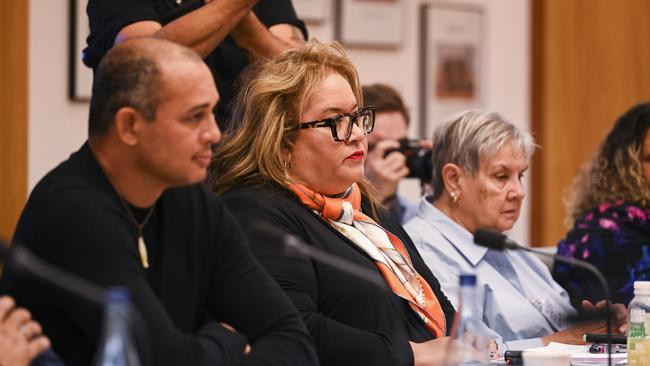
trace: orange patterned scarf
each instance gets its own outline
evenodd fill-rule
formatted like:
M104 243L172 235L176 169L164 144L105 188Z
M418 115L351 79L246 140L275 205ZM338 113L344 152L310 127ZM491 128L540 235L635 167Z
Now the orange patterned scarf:
M361 195L356 183L340 198L329 197L316 192L301 184L291 183L287 186L300 200L302 204L316 211L333 226L370 256L375 262L380 272L394 293L398 296L408 301L411 308L423 321L430 332L437 338L445 336L446 321L440 303L429 285L415 270L405 247L399 238L384 229L371 218L360 211Z

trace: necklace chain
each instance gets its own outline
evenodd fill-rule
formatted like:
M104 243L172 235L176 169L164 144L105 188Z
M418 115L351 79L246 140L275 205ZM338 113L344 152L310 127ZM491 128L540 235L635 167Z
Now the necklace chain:
M144 240L142 231L144 227L148 222L152 215L155 207L155 204L150 207L144 219L140 224L137 220L131 209L127 203L122 196L118 194L118 196L124 207L126 211L128 216L135 225L138 231L138 250L142 265L145 269L149 268L147 248Z

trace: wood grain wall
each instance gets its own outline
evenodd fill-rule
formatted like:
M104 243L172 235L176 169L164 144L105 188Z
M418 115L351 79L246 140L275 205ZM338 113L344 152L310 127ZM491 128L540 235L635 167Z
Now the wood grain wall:
M650 0L533 0L532 99L532 116L533 132L541 148L537 152L533 162L531 243L553 245L567 233L563 223L565 212L563 202L566 191L583 162L591 156L618 116L638 102L650 100Z
M8 239L12 234L16 223L25 201L27 193L27 128L28 94L27 89L28 75L28 1L2 1L0 3L0 238Z

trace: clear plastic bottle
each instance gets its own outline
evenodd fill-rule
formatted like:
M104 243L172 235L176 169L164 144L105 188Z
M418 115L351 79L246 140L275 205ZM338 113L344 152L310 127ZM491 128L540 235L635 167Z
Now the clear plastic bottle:
M476 276L473 274L461 274L460 279L459 310L454 321L451 335L453 340L450 344L446 366L480 366L489 364L488 346L489 338L486 329L479 316L476 292Z
M96 366L140 366L140 360L134 343L131 334L131 311L130 294L127 288L116 287L108 290L103 330L103 334L99 345L94 364Z
M630 303L628 307L629 315L629 319L627 339L628 353L628 366L643 366L650 365L650 281L635 281L634 286L634 292L635 296Z

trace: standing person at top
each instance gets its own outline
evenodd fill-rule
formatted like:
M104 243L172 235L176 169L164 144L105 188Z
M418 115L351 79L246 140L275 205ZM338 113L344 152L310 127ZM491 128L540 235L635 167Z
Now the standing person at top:
M297 16L290 0L89 0L87 8L91 32L88 38L88 46L84 52L84 62L94 70L109 49L127 39L135 37L150 36L167 39L191 48L203 57L211 70L221 98L214 115L223 131L227 128L230 102L235 93L241 71L249 64L249 60L276 55L286 49L302 44L307 37L307 31L304 24Z
M458 300L459 275L473 271L477 276L477 308L481 313L477 315L491 329L502 336L505 348L518 350L542 346L552 341L564 343L582 344L585 332L605 332L605 320L570 325L570 318L576 315L565 290L552 279L549 269L536 256L524 251L500 251L479 246L473 242L473 234L479 228L501 232L511 229L518 218L525 193L522 180L535 146L531 135L505 120L497 113L486 111L465 111L435 129L433 136L431 195L422 200L416 217L406 225L406 229L429 267L440 280L443 289L455 304ZM624 332L626 324L626 308L618 304L611 306L615 316L613 331ZM604 301L594 305L587 301L583 305L586 310L604 307Z
M239 226L220 200L202 185L212 155L211 148L221 137L212 113L218 94L208 68L194 51L169 41L146 37L125 42L110 50L97 68L89 115L89 139L81 148L43 178L32 191L15 232L14 245L23 245L43 260L102 287L123 286L130 290L134 305L148 330L146 336L151 346L151 359L142 360L144 365L317 365L317 360L309 335L289 299L252 257ZM90 365L100 337L102 321L101 309L55 289L5 273L1 282L19 303L29 309L51 340L54 351L70 366Z
M454 315L454 310L399 223L391 218L373 197L363 176L367 147L366 135L374 129L374 110L364 105L356 70L338 43L324 44L310 40L306 45L256 65L248 74L236 104L235 115L242 126L225 138L210 168L209 184L219 193L247 233L255 220L266 221L318 248L368 269L380 283L387 283L389 288L381 288L305 256L289 256L278 251L265 240L250 238L251 247L260 262L294 302L313 338L322 365L434 365L444 358L448 343L445 337Z
M574 182L567 204L568 221L574 226L558 245L558 254L586 260L601 270L608 281L614 301L628 305L634 295L634 281L650 281L650 103L646 102L633 107L619 118L590 162L583 169ZM553 267L553 276L568 292L574 305L583 299L593 300L602 296L599 288L590 285L591 281L589 274L559 263Z
M397 150L400 146L399 140L406 139L410 118L408 111L399 93L390 86L383 84L374 84L363 87L363 96L365 104L375 106L375 126L372 134L367 136L368 144L368 154L365 174L375 190L377 198L400 223L404 224L414 216L418 206L398 193L398 183L409 174L405 155Z

